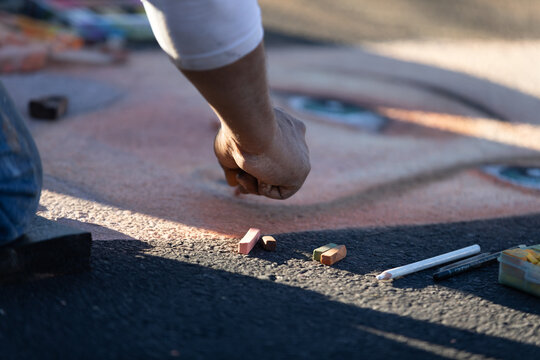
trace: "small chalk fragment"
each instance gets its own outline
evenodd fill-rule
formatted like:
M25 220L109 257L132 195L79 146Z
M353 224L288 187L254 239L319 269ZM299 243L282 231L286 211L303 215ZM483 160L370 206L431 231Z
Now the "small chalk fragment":
M261 240L261 244L264 250L269 251L275 251L277 243L274 237L270 236L263 236Z
M260 230L255 228L250 228L238 244L238 252L242 254L248 254L252 249L258 241L260 237Z
M346 257L346 253L347 253L345 245L339 245L321 254L321 263L327 265L332 265Z
M320 261L321 255L323 253L339 245L333 243L329 243L329 244L323 246L315 249L313 252L313 260Z

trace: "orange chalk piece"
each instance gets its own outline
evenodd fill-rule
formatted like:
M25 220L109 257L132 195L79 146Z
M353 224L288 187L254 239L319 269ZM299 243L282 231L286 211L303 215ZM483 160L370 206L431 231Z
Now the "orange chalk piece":
M346 257L347 252L346 249L345 245L339 245L321 254L321 257L320 262L323 264L328 265L332 265Z
M269 251L275 251L277 244L276 239L271 236L263 236L262 239L261 244L264 250Z
M260 237L260 230L255 228L250 228L238 244L238 252L242 254L248 254L252 249L258 241Z

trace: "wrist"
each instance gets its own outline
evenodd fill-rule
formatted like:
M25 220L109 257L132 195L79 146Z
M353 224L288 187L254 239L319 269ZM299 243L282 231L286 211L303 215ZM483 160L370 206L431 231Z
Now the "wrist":
M241 123L250 124L239 128L229 125L232 122L226 121L228 120L221 117L220 118L223 133L235 143L238 149L244 153L255 155L266 153L274 142L277 135L278 129L276 118L273 110L252 117ZM231 124L235 124L239 122L237 121Z

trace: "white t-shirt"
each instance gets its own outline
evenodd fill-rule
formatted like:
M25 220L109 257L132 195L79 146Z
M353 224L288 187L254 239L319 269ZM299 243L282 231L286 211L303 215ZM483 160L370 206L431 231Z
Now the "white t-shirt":
M154 34L161 47L173 60L180 68L188 70L206 70L218 68L232 63L244 56L256 48L262 40L263 32L260 9L256 0L142 0Z

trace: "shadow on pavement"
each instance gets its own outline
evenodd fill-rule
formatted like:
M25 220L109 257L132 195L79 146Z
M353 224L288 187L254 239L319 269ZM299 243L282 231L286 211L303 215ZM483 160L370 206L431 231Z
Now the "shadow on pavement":
M357 274L374 276L384 270L410 263L478 243L483 252L493 252L503 250L521 244L531 245L540 243L540 236L537 230L540 226L540 214L515 217L429 225L413 225L384 228L350 229L305 232L274 235L283 250L273 255L257 251L256 255L269 261L284 263L290 258L309 258L311 250L328 243L346 244L348 252L346 259L338 263L334 267ZM485 267L436 283L432 280L432 275L436 268L409 275L393 281L393 286L399 288L413 288L417 289L436 284L473 294L504 306L529 313L540 314L537 304L538 298L498 284L498 262Z
M396 356L400 358L429 359L478 355L488 357L513 358L517 352L523 357L536 356L538 348L531 345L336 302L318 293L273 282L213 269L147 253L152 247L139 240L94 241L91 272L24 283L3 285L0 294L0 345L3 359L47 358L162 358L179 355L184 358L313 358L334 357L385 359ZM352 230L334 233L354 235L347 242L351 250L348 260L338 266L345 270L362 272L390 264L390 259L378 258L383 263L375 264L367 250L375 238L375 232ZM429 232L405 228L400 231L379 232L376 238L384 237L389 242L403 243ZM456 245L464 241L460 236L468 234L480 243L487 241L477 232L483 228L477 222L455 227ZM415 275L396 285L419 286L425 275ZM538 216L511 220L515 222L538 221ZM432 249L445 248L444 242L437 242ZM437 226L427 227L434 236ZM289 234L287 239L307 234ZM514 306L523 300L517 295Z

